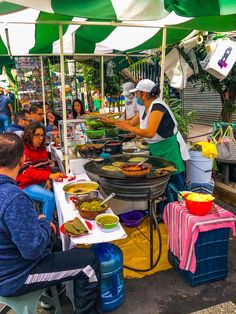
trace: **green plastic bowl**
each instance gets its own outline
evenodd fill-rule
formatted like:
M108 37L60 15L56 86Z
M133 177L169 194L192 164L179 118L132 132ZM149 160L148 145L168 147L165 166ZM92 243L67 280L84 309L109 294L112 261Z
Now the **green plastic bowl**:
M101 130L85 130L85 134L87 135L89 139L98 139L104 136L105 132L105 130L103 129Z
M117 129L113 128L107 128L109 129L105 129L105 137L107 138L116 137L117 135Z
M117 227L119 222L119 217L113 214L105 213L106 214L101 214L96 217L95 220L100 229L104 232L110 232L114 231ZM106 220L110 218L114 221L111 223L107 223Z

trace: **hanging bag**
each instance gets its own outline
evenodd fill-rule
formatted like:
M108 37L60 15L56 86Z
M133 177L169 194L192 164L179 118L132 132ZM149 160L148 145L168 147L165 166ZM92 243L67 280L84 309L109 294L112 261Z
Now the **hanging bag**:
M230 154L229 153L228 147L227 146L225 141L224 143L224 137L226 140L227 136L226 138L228 131L228 127L224 133L223 134L223 130L221 129L216 132L212 137L212 143L215 144L218 152L218 158L221 159L226 160L228 159Z
M228 128L229 128L229 139L230 139L229 141L225 143L227 147L229 154L228 160L231 160L236 161L236 141L234 136L233 129L230 125Z
M211 74L217 78L221 80L225 79L228 75L234 64L236 60L236 44L228 38L221 38L216 41L215 48L213 52L210 52L206 59L209 60L204 70Z

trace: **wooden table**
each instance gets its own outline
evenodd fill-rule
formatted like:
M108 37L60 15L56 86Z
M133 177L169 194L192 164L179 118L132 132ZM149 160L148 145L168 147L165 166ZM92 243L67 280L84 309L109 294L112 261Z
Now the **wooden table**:
M222 174L223 178L223 182L227 185L229 184L229 165L232 164L236 164L236 160L228 160L216 158L216 161L222 163L223 170Z

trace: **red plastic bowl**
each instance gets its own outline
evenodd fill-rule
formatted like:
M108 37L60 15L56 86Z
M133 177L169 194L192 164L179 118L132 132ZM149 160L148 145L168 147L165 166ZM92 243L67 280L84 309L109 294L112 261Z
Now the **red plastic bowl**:
M213 200L205 202L200 202L189 200L186 198L185 197L186 208L188 209L189 213L193 215L202 216L206 215L211 211L213 204Z

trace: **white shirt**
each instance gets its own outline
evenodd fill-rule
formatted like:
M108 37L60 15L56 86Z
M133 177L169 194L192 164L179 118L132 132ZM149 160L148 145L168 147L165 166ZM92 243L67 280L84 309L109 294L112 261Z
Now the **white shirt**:
M136 99L133 95L128 96L130 97L126 96L125 97L125 107L126 115L126 119L130 119L134 117L135 116L137 112L137 108Z

